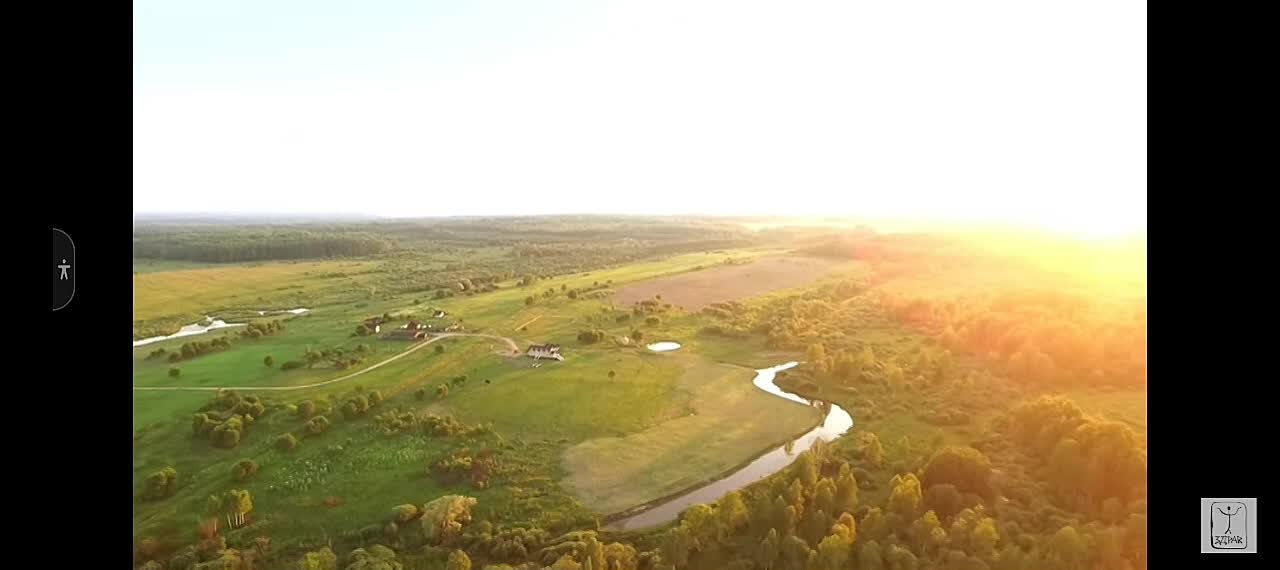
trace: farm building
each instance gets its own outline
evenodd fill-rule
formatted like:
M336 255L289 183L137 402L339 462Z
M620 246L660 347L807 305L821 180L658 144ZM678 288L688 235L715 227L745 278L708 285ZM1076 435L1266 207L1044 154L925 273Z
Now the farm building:
M415 320L412 320L407 323L401 327L401 329L414 330L420 330L426 328L423 324Z
M382 337L385 340L403 340L414 341L422 339L426 337L426 332L416 329L403 328L392 331Z
M386 321L379 317L378 317L368 319L364 322L364 326L373 334L380 333L381 329L381 324Z
M528 347L526 355L536 359L553 359L563 361L564 359L560 353L560 349L559 345L551 344L543 345L532 345Z

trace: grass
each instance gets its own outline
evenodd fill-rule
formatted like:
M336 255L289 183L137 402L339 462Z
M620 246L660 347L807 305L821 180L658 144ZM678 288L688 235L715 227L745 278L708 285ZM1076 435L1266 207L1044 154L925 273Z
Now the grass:
M678 383L679 397L673 399L676 417L628 435L590 439L565 451L564 462L569 473L565 483L584 504L597 512L612 513L663 497L706 481L709 477L724 473L814 425L820 420L820 413L815 409L786 401L758 390L751 383L752 371L743 368L712 363L700 357L673 354L669 360L681 362L683 370Z
M348 278L321 277L328 272L349 272L370 266L362 262L275 263L158 272L136 275L139 318L226 306L239 323L260 309L293 307L257 301L257 297L304 295L312 314L288 319L284 332L254 340L233 335L233 347L174 364L145 356L160 346L172 351L188 340L210 340L234 329L135 348L135 386L299 386L350 374L326 366L281 372L280 363L301 359L305 350L370 344L374 351L361 366L366 367L405 350L411 344L350 335L367 316L443 308L472 331L509 336L521 343L552 342L564 345L568 360L532 368L530 360L494 355L498 342L479 338L442 339L443 355L430 346L346 382L296 391L260 393L275 409L246 430L237 449L219 450L191 434L190 415L214 394L207 392L135 392L135 482L168 465L179 470L179 492L168 500L136 503L136 535L189 534L207 496L242 487L254 495L255 532L267 532L281 544L305 544L342 531L382 522L391 506L407 502L422 503L448 491L478 496L482 515L552 525L583 519L608 504L582 504L559 483L572 475L572 463L561 463L568 449L627 437L633 452L596 463L618 463L614 474L643 469L646 458L635 450L652 450L650 472L679 470L638 484L630 496L642 501L717 475L817 420L810 411L752 392L750 371L716 365L716 360L763 367L795 356L763 350L760 340L731 340L697 336L700 318L674 309L656 326L614 320L630 308L614 307L608 299L569 299L559 290L613 281L613 286L712 266L727 257L746 258L769 254L768 249L687 255L541 281L528 288L505 282L497 292L435 300L422 293L368 297ZM380 390L386 399L381 408L453 415L468 424L492 424L497 436L476 439L378 435L369 417L347 420L331 413L331 430L286 454L273 448L274 437L303 425L284 406L305 399L344 398L357 387ZM497 448L504 472L491 489L475 490L466 485L443 486L425 474L427 462L461 446ZM657 355L638 347L615 347L611 337L627 335L636 327L645 331L647 341L673 338L686 345L680 354ZM419 401L414 395L464 373L471 379L441 400ZM230 480L231 465L248 457L262 465L258 478L240 484ZM575 337L582 329L605 329L611 338L597 345L581 345ZM524 298L554 287L558 296L527 305ZM342 506L322 506L328 496L342 497ZM178 379L167 376L171 366L182 370ZM276 367L263 366L266 354L274 357Z
M140 273L134 276L134 320L139 321L204 314L233 307L246 310L291 309L297 306L281 306L317 297L327 290L349 286L352 277L322 277L322 275L348 274L371 269L375 264L365 261L317 261L313 262L289 262L220 266L202 268Z

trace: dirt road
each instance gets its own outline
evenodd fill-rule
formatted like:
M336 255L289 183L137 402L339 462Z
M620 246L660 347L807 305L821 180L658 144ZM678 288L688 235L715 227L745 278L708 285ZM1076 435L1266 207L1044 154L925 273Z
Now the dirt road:
M217 387L211 386L190 387L174 386L160 386L132 387L136 391L212 391L223 390L248 391L289 391L306 389L324 386L344 381L361 375L381 367L410 354L438 340L451 337L473 337L488 338L503 341L509 346L513 355L519 353L518 345L510 338L492 335L469 333L441 333L385 360L353 373L336 378L311 384L291 386L263 386L253 387L221 386Z

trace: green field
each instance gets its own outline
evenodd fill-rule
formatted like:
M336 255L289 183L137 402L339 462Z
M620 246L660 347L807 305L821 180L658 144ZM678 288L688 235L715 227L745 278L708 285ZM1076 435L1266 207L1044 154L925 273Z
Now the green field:
M555 251L574 239L536 247L491 240L467 248L457 236L437 251L404 249L359 259L238 263L142 262L136 265L135 335L213 315L233 323L281 322L284 329L252 339L238 327L145 345L134 349L134 541L177 546L191 544L210 498L236 488L250 491L254 503L248 526L218 531L230 548L244 550L269 536L273 568L295 567L299 554L332 543L344 561L354 547L390 544L410 568L444 568L441 551L403 540L418 529L385 527L392 507L456 493L478 498L474 518L502 529L540 529L555 534L596 528L601 518L683 491L723 475L819 422L819 411L768 395L752 386L753 369L807 359L814 345L825 346L827 369L807 363L779 377L779 385L810 398L837 402L853 414L855 429L829 446L824 476L833 477L843 462L856 471L862 505L885 505L894 475L922 472L941 445L981 446L1014 487L1034 492L1014 497L1020 510L1038 509L1035 521L1016 515L1033 543L1056 531L1055 520L1090 520L1040 501L1043 467L1024 450L997 445L1007 410L1042 395L1065 394L1092 417L1120 420L1146 438L1145 390L1118 384L1087 388L1072 384L1069 368L1054 385L1012 380L1003 361L944 347L938 331L896 317L880 293L945 297L929 315L952 317L967 298L1018 280L1019 271L1000 265L987 272L923 261L914 272L876 259L808 258L809 278L771 276L763 292L734 281L769 271L786 271L803 248L784 245L700 249L631 259L608 248L585 247L578 253L599 256L584 270L529 274L528 266L578 267L580 263ZM214 447L192 415L204 410L220 421L231 414L211 407L226 386L262 398L264 406L230 450ZM389 315L384 333L411 319L463 328L464 335L410 343L354 334L366 318ZM720 568L759 546L765 526L754 525L691 557L687 568ZM432 470L439 460L491 452L496 461L485 486ZM742 490L755 514L767 513L795 475L787 470ZM565 360L536 362L511 353L505 338L518 344L561 344ZM143 499L149 476L168 466L179 473L172 497ZM667 548L661 526L602 538L632 542L638 549ZM284 362L304 362L308 352L335 351L362 356L354 366L325 360L284 371ZM319 435L306 435L298 404L312 401L331 425ZM226 339L230 345L172 363L167 358L188 342ZM448 434L410 427L392 429L391 416L421 423L457 421ZM474 536L464 548L486 564L505 560ZM246 458L258 462L258 474L244 481L232 480L232 467ZM650 294L648 309L620 303L615 291ZM716 303L716 290L739 302L696 312L676 305ZM883 460L870 461L861 443L872 434L883 448ZM657 355L643 346L656 341L678 341L681 350ZM352 400L378 403L350 418L342 409ZM282 434L298 435L300 446L284 452L275 443ZM302 316L257 313L297 307L311 309ZM901 380L890 382L890 369L904 370ZM799 522L828 529L833 521ZM437 308L449 313L443 319L428 318ZM507 562L536 559L532 551ZM578 340L584 331L600 341Z
M674 399L676 417L628 435L595 438L569 448L563 458L570 476L564 482L585 505L599 512L614 513L672 494L705 481L709 474L724 473L816 425L821 418L817 409L790 402L765 393L752 385L753 371L740 367L713 363L697 356L673 354L660 357L681 363L682 370Z
M253 493L260 527L286 543L313 540L323 533L377 522L391 506L451 492L471 493L496 514L546 525L620 510L714 477L818 421L814 410L781 402L752 388L748 369L715 365L717 361L772 364L789 354L764 350L758 341L703 338L695 333L702 318L671 308L655 327L638 318L619 323L616 316L628 313L607 299L567 299L560 288L608 287L715 266L727 258L746 259L769 254L768 250L696 253L543 280L528 288L504 281L496 292L438 299L417 293L352 300L348 292L313 284L320 273L371 267L353 262L277 263L151 273L137 276L140 314L155 317L219 305L252 321L284 320L284 332L255 339L243 338L235 328L135 348L135 386L256 388L302 386L351 375L407 350L414 344L351 335L363 318L390 312L395 327L412 313L424 316L434 307L450 313L441 323L461 321L468 331L512 337L518 343L553 342L563 345L568 360L532 367L530 359L495 354L506 345L486 338L462 337L437 340L445 352L428 347L334 385L283 392L260 392L273 410L246 429L238 448L222 451L191 435L190 415L215 396L212 392L135 391L135 480L168 465L180 471L182 484L177 496L162 502L138 502L135 533L163 533L199 507L207 496L236 486L227 475L235 461L251 457L262 466L257 479L241 485ZM347 420L331 412L332 428L288 454L272 448L275 436L303 425L287 408L302 399L344 399L357 388L380 391L385 399L379 408L454 416L467 425L490 424L495 436L456 440L409 435L384 438L367 418ZM444 453L465 446L497 447L504 467L504 485L477 491L466 485L445 486L425 475L425 464ZM279 369L282 362L301 359L307 349L354 348L364 343L374 349L358 367L338 371L327 364L287 371ZM300 286L310 295L309 315L258 315L246 298ZM232 347L175 363L146 356L162 347L171 352L190 340L208 341L226 334ZM687 345L679 354L657 355L638 347L616 346L611 340L642 329L648 341L673 338ZM626 460L583 462L584 450L619 453L630 447ZM465 373L470 381L436 400L435 387ZM575 339L580 330L604 330L606 341L586 346ZM329 496L341 497L342 506L324 506ZM558 292L554 299L539 296L547 288ZM423 401L415 396L420 388L432 394ZM276 360L273 368L262 364L268 354ZM285 521L304 519L311 524L293 526ZM182 370L178 378L169 377L171 367Z

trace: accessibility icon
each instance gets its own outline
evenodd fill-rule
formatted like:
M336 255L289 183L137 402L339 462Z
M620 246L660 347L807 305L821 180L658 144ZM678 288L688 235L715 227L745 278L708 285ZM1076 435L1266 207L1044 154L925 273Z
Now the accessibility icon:
M75 246L70 236L65 232L56 228L52 228L52 310L57 311L67 306L75 295Z

